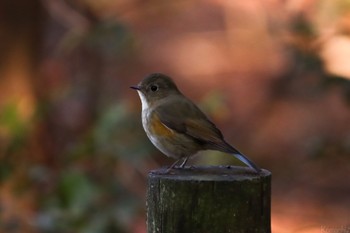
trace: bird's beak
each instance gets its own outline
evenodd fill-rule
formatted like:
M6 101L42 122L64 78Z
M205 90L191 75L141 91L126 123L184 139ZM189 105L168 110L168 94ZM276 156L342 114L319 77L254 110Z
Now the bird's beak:
M141 90L141 87L136 85L137 86L130 86L131 89L140 90Z

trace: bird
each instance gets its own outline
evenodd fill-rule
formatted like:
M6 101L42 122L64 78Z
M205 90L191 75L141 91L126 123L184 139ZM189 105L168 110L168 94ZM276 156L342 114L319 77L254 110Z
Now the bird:
M189 99L182 94L171 77L161 73L153 73L146 76L139 84L129 87L137 91L141 101L142 107L142 125L148 137L155 147L167 156L177 160L167 169L173 169L182 159L182 162L179 168L184 168L189 158L198 152L204 150L214 150L226 153L234 156L256 172L258 173L262 170L247 157L227 142L225 140L221 132L211 120Z

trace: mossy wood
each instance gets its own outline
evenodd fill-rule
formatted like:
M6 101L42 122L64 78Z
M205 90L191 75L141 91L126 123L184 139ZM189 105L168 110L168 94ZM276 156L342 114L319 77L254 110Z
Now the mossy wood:
M148 233L226 233L230 232L235 233L270 233L271 174L269 171L263 169L259 175L250 169L242 167L213 166L211 167L194 167L182 169L173 169L167 173L165 168L151 171L148 177L149 181L148 185L147 204L147 225Z

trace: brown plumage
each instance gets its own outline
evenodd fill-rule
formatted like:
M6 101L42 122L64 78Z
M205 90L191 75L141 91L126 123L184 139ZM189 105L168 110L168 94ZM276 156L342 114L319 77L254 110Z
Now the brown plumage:
M225 141L223 136L219 129L212 123L200 109L180 92L171 78L162 74L156 73L148 76L137 86L131 87L137 90L140 96L142 103L142 118L143 126L147 135L155 146L161 151L168 156L178 160L185 159L180 167L184 166L188 158L201 150L216 150L228 153L233 155L250 167L259 172L260 168L240 152Z

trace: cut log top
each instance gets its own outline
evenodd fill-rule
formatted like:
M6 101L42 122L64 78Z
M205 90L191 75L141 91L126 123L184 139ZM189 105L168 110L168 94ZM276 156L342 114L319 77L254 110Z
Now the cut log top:
M251 169L246 167L232 166L192 166L190 167L173 169L167 172L167 168L162 168L155 170L150 171L149 176L151 179L152 177L156 178L156 177L164 179L183 180L209 181L237 181L248 180L252 181L261 179L263 177L268 177L272 175L268 170L262 169L260 173L257 173Z

